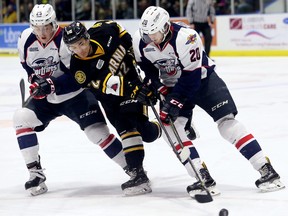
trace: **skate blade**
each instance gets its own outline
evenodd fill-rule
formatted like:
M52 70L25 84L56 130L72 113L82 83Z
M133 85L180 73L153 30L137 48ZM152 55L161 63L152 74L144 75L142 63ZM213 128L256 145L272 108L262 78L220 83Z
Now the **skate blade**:
M145 194L153 192L152 191L152 190L150 186L150 182L147 182L149 183L145 183L134 187L127 188L123 190L125 196L133 196Z
M41 183L40 185L36 187L32 187L29 189L28 190L32 196L36 196L47 192L48 190L48 189L45 183Z
M277 191L281 189L284 189L285 187L285 185L278 179L276 179L272 182L267 182L260 185L259 186L260 191L263 192L270 192Z
M193 198L195 198L195 195L198 194L206 194L208 193L204 190L192 190L187 193ZM221 194L220 190L219 190L215 187L211 187L207 188L209 192L211 195L212 196L220 195Z

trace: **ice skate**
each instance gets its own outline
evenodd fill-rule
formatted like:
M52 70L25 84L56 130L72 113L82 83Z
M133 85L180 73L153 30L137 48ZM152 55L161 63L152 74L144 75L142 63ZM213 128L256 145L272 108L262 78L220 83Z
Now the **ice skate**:
M280 181L280 177L276 171L273 168L268 158L267 157L268 162L261 167L259 171L261 175L261 179L260 177L255 183L258 188L263 192L270 192L278 190L285 188L285 185Z
M198 171L201 176L203 183L204 181L205 186L208 190L212 196L219 195L220 193L220 192L216 187L216 183L212 177L211 177L209 172L207 168L205 167L206 168L202 168ZM188 193L192 198L197 194L207 193L204 189L200 181L198 181L188 186L186 190L187 190Z
M150 186L150 182L143 168L142 167L138 168L129 169L125 172L131 177L130 180L122 184L121 187L124 192L125 195L127 196L131 196L149 193L153 191L152 190Z
M126 174L130 177L135 176L135 172L132 171L134 170L129 169L128 165L127 167L126 165L123 169ZM147 171L143 169L145 174L146 174L147 177Z
M30 179L25 184L25 189L29 191L32 196L34 196L42 194L48 191L48 189L45 183L46 179L46 178L43 172L44 169L42 169L40 162L36 162L36 161L32 163L27 165L27 167L30 173Z

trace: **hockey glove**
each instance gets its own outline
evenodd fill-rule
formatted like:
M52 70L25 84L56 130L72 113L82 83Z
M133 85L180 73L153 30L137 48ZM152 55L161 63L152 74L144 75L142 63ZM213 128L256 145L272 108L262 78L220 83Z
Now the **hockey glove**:
M166 96L168 93L168 88L164 85L162 84L158 86L158 88L151 85L151 81L150 80L147 84L141 85L141 87L137 95L137 100L145 105L150 105L150 101L151 101L153 106L154 105L157 103L157 99L159 99L162 101L164 101Z
M137 91L136 96L136 100L141 103L145 105L155 105L157 102L157 98L155 94L150 88L148 85L145 84L138 88L141 88Z
M179 99L179 96L171 94L166 97L163 106L160 111L160 118L163 123L168 124L171 119L173 123L176 120L179 115L180 109L183 107L184 101Z
M150 102L151 100L153 106L154 105L157 103L157 99L156 95L153 90L149 84L144 84L138 81L134 82L130 82L129 84L131 89L132 89L131 94L131 98L135 99L139 102L145 105L151 105Z
M55 88L54 81L51 79L55 79L51 77L50 78L42 79L37 79L29 86L30 90L30 95L35 99L42 99L46 97L46 96L55 92Z

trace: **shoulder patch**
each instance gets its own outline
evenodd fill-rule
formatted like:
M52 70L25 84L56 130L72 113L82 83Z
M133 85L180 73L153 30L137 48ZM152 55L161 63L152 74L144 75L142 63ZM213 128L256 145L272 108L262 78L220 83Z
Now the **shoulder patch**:
M79 84L83 84L86 80L86 74L82 71L78 70L80 71L76 71L75 76L74 76L76 80Z
M105 62L103 61L105 60L99 59L97 62L96 67L99 71L103 66Z
M185 44L186 45L190 44L194 44L196 42L197 38L196 34L192 34L194 35L190 34L187 38L187 40Z

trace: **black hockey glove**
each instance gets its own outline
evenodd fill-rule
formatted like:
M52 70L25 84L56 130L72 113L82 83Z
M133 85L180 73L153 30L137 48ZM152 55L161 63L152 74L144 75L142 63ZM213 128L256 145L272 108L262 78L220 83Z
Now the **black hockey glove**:
M129 83L131 90L132 88L131 94L131 98L135 99L139 102L145 105L151 105L150 100L154 106L157 102L157 98L155 92L149 84L144 84L138 81L139 82L131 82Z
M160 111L160 118L163 123L168 124L169 124L170 119L171 119L173 123L177 118L179 115L180 109L182 108L185 101L186 100L180 99L179 95L171 94L165 98L165 101Z
M53 80L56 78L49 77L51 78L42 79L38 79L38 78L29 86L30 90L30 96L31 94L34 99L42 99L46 97L46 96L55 92L55 85Z
M145 105L155 105L157 102L157 97L154 92L155 91L151 90L149 86L145 84L141 86L140 85L139 89L136 94L136 100L141 103Z

